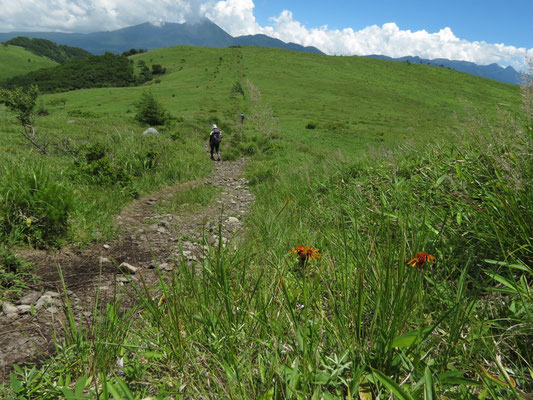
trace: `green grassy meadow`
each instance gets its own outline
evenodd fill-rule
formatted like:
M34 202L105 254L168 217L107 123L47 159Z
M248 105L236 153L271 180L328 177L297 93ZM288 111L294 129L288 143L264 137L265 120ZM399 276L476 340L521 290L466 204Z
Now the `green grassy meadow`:
M13 76L23 74L42 68L51 67L58 64L57 63L45 57L38 56L23 48L11 45L2 45L0 48L0 64L2 67L0 71L0 80L9 78Z
M156 289L133 283L130 293L141 298L138 308L119 314L120 301L105 306L90 326L65 326L68 341L58 345L58 355L41 366L16 370L0 392L13 398L113 398L364 399L527 399L533 391L532 199L531 138L531 110L523 110L520 88L446 69L356 57L333 57L274 49L245 47L218 49L181 46L150 51L130 58L164 66L168 72L139 87L93 89L39 96L49 113L36 118L37 137L48 143L48 155L41 155L20 134L21 129L7 109L0 113L0 236L9 246L83 244L116 236L111 218L136 197L174 183L207 175L213 167L203 148L212 122L224 129L223 160L251 157L245 174L257 199L247 219L246 241L213 248L197 271L178 261L171 279L161 279ZM135 121L136 105L143 90L150 90L172 117L155 136L140 136L145 127ZM172 199L169 210L209 202L214 193L193 189ZM118 357L125 361L120 373L115 364ZM309 253L294 251L299 246L309 246ZM32 220L51 222L33 228ZM242 110L247 115L244 125L238 120ZM21 213L9 214L15 204ZM53 101L64 97L64 106Z

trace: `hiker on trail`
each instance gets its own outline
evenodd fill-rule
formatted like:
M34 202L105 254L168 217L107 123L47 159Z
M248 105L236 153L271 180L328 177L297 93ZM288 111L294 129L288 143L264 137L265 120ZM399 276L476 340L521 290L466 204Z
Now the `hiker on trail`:
M222 131L218 128L216 124L212 124L212 130L210 134L210 140L209 138L211 159L215 160L213 153L216 153L218 159L215 161L220 161L221 159L220 155L219 150L220 143L222 139Z
M240 118L241 116L241 125L243 123L245 118L245 114L243 113L242 112Z

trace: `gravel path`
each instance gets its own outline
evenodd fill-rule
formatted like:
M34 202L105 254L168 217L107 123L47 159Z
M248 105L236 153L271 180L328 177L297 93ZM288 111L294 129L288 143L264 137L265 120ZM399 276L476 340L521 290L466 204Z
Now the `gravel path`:
M12 365L35 361L53 355L54 349L53 338L55 333L61 334L60 322L63 318L61 287L58 271L60 266L65 279L68 294L78 321L90 320L96 289L100 289L100 302L105 304L106 298L112 297L115 286L127 284L127 280L120 271L119 265L126 263L135 271L130 278L136 280L139 271L151 282L154 278L154 263L164 272L172 270L175 261L183 257L192 265L201 260L206 250L206 246L217 245L220 226L223 242L235 238L243 228L243 219L254 199L242 174L248 160L241 159L234 162L217 162L213 167L213 172L205 179L188 182L167 188L139 199L126 208L115 220L122 232L119 240L105 244L96 244L87 249L65 248L56 253L41 251L22 251L21 256L35 265L41 281L15 303L3 302L0 314L0 382L8 379ZM209 205L173 214L162 214L156 211L178 191L189 189L197 185L211 185L220 189L219 193Z

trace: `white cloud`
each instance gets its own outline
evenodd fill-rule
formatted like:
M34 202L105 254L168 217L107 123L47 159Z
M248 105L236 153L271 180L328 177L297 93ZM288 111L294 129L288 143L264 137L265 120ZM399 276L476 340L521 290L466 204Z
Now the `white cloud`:
M233 36L239 36L260 33L264 33L264 29L257 22L254 15L254 2L251 0L230 0L226 1L210 1L202 6L202 10L203 14Z
M1 31L48 31L87 32L111 30L146 22L175 21L182 22L195 19L200 15L201 0L145 0L141 2L128 0L0 0L0 23Z
M435 33L430 33L424 30L418 31L402 30L393 22L381 26L373 25L358 31L348 28L340 30L332 30L325 26L317 28L307 28L294 18L291 11L285 10L278 16L271 18L272 26L260 26L256 21L253 13L254 5L253 0L223 0L212 2L205 9L205 15L233 36L263 33L287 42L292 42L307 46L314 46L329 55L361 55L380 54L392 57L401 57L409 55L430 59L441 58L469 61L481 64L498 63L505 66L511 65L518 69L526 68L525 57L533 58L533 50L501 44L491 44L484 42L471 42L456 37L450 28L446 27Z
M204 16L210 19L233 36L262 33L285 41L318 48L327 54L344 55L357 55L380 54L395 57L410 55L426 58L444 58L470 61L480 64L498 63L502 65L511 65L518 69L525 69L525 57L533 58L533 49L518 48L510 45L472 42L457 37L448 26L436 32L402 30L393 22L381 26L373 25L357 31L351 28L331 29L327 26L308 28L295 19L291 11L285 10L279 16L271 18L270 26L261 26L254 17L254 0L144 0L140 2L128 0L0 0L0 26L2 31L66 31L87 32L117 29L145 22L159 23L163 21L176 22L191 21Z

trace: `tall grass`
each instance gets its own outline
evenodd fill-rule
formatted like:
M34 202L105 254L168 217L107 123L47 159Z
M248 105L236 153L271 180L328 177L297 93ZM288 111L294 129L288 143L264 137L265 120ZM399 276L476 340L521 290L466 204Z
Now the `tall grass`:
M520 398L532 388L528 377L531 357L530 256L531 216L525 206L531 203L530 139L520 127L507 124L492 128L490 137L480 135L445 146L436 144L422 149L406 147L396 154L345 164L336 161L285 174L257 185L258 200L249 221L250 231L246 244L211 247L202 263L194 269L179 261L170 280L161 276L157 287L133 284L133 296L139 300L143 312L125 333L124 374L131 393L188 398L348 398L388 396L405 400L433 396L456 398ZM322 258L304 264L290 250L300 243L320 248ZM436 256L437 263L426 263L420 270L406 264L419 250ZM102 362L99 373L118 373L109 369L110 362ZM85 342L109 343L104 335Z

